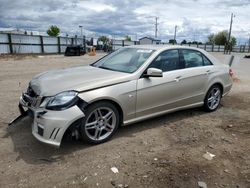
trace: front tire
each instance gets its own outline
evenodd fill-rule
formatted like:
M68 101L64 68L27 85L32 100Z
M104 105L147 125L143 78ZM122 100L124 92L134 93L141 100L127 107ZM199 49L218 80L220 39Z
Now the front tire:
M220 86L218 85L213 85L208 91L205 98L204 103L204 107L205 111L210 112L215 111L219 106L221 100L222 94L222 90Z
M117 109L112 103L106 102L97 102L87 108L85 115L85 118L84 118L80 128L83 140L89 143L94 144L99 144L105 142L111 138L113 136L117 129L119 125L120 120L119 113Z

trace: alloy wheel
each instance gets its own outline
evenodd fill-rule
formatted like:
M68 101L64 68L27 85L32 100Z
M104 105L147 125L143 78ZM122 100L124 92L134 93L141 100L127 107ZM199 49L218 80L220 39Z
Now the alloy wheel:
M100 107L95 109L89 114L89 115L86 120L85 127L85 132L88 137L92 140L99 141L101 141L109 137L115 129L117 122L116 116L114 112L111 108L105 107Z
M219 88L217 87L213 87L215 88L212 88L208 95L207 102L208 108L211 110L213 110L217 108L220 102L221 96L221 92Z

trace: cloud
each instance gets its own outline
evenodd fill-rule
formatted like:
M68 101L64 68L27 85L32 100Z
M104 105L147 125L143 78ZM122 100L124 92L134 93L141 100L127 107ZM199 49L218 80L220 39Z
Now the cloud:
M177 1L171 0L125 0L121 1L113 0L75 0L71 1L67 0L12 0L11 3L7 0L0 0L0 27L4 27L21 28L31 30L46 31L49 26L53 24L58 25L63 33L76 34L80 34L79 24L83 26L85 33L90 34L90 32L106 33L110 35L118 35L122 36L127 35L138 36L138 38L144 36L154 36L155 15L159 17L159 30L158 35L160 39L168 40L173 37L175 24L177 27L177 40L180 41L184 39L191 40L198 40L205 41L209 34L223 30L228 30L230 21L230 15L232 11L235 15L232 34L238 38L243 42L247 41L250 25L249 18L250 0L240 0L236 1L226 0L181 0Z

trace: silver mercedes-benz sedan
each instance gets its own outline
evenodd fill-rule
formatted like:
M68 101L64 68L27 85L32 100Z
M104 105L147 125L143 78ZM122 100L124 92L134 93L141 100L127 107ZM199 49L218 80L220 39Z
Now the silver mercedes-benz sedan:
M80 137L87 142L97 144L104 142L110 139L120 125L126 125L171 112L184 109L203 106L205 110L209 112L214 111L218 108L222 97L228 93L232 86L231 71L228 65L221 64L218 60L205 51L200 49L173 45L169 46L160 45L154 46L144 46L140 45L136 46L125 47L105 56L96 62L90 65L50 71L35 76L30 82L27 91L24 92L20 98L19 108L22 115L30 114L33 118L32 133L39 141L59 147L63 138L66 133L70 132L71 136Z

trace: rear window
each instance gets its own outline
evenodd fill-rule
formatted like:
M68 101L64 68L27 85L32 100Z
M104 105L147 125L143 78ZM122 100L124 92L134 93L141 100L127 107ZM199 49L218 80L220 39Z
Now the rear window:
M189 68L196 67L207 66L212 65L211 61L204 55L200 52L199 51L184 49L186 50L181 50L182 61L184 68Z

